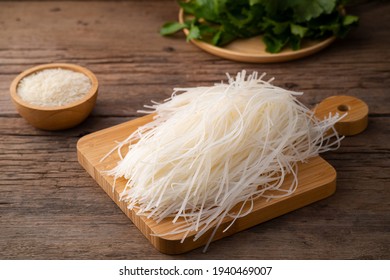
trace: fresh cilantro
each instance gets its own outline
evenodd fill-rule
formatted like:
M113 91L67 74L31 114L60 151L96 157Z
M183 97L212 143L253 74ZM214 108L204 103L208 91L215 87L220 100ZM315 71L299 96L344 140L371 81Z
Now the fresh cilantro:
M195 39L202 40L214 45L223 46L238 38L247 38L262 34L263 40L266 45L266 51L272 53L279 53L287 44L294 50L299 50L303 39L321 39L331 36L344 37L352 27L358 24L358 17L345 14L340 4L345 4L345 0L178 0L179 4L186 14L192 15L193 19L184 23L170 22L163 25L160 31L161 35L170 35L182 29L189 29L187 40Z

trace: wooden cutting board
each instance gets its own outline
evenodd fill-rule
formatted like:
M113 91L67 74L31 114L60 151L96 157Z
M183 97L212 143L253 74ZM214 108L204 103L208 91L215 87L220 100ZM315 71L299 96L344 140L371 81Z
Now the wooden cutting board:
M109 170L115 166L119 159L115 152L101 163L101 159L112 149L116 146L116 141L121 141L128 137L138 127L152 120L152 116L148 115L85 136L80 139L77 144L78 159L80 163L110 197L130 219L151 243L156 248L162 253L171 254L177 254L186 252L206 244L210 236L212 229L197 240L193 241L194 233L187 236L182 243L182 234L160 237L155 235L160 235L172 230L175 226L170 219L166 219L159 223L141 216L137 216L134 211L127 209L127 204L119 200L119 195L125 186L125 180L119 178L113 187L114 183L112 177L105 175L105 171ZM226 232L222 232L230 222L231 218L226 218L223 223L218 229L213 239L216 240L243 230L327 197L334 193L336 188L336 170L321 157L317 156L298 166L298 178L299 186L293 194L287 197L267 201L262 198L256 200L251 213L239 219ZM360 100L349 96L336 96L328 98L319 104L315 109L316 116L320 118L336 112L343 113L348 112L348 116L343 119L336 127L341 134L352 135L359 133L365 129L367 125L368 106ZM287 176L284 184L289 185L292 180L291 176Z

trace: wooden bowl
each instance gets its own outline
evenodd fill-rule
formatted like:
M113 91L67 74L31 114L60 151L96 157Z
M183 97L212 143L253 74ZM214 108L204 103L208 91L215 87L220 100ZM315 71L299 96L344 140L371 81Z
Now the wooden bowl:
M23 72L16 77L11 84L10 89L11 98L17 110L22 117L34 127L45 130L61 130L73 127L81 123L92 111L96 101L98 90L98 82L96 77L92 72L85 68L74 64L56 63L41 65L31 68ZM62 106L54 106L46 107L34 105L23 101L17 93L17 88L21 80L25 77L35 72L53 68L56 69L60 68L82 73L90 79L92 85L90 91L82 98L69 104Z

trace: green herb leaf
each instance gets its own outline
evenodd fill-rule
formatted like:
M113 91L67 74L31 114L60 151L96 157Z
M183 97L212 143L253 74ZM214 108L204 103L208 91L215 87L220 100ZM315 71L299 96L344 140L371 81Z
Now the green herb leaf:
M160 30L160 34L164 36L173 34L187 27L187 26L188 25L177 22L168 22L164 24Z
M200 31L199 27L195 25L193 25L190 27L189 34L187 36L187 41L189 41L193 39L199 39L201 38Z
M343 17L343 25L345 26L354 24L358 23L359 19L357 16L349 15L347 15Z
M222 30L220 30L213 36L212 41L211 41L213 45L223 46L233 41L233 40L237 38L233 35Z
M263 40L266 45L266 51L272 53L279 53L286 44L288 40L287 40L284 38L273 36L270 34L266 34L263 36Z
M319 16L324 13L327 14L331 13L335 9L336 5L336 0L288 0L288 7L292 9L294 13L294 19L298 22L303 22L308 21Z
M301 46L301 37L297 36L291 36L289 42L290 40L290 45L293 50L299 50Z
M303 26L292 23L290 23L290 29L291 33L300 37L301 38L303 38L308 30L309 29Z

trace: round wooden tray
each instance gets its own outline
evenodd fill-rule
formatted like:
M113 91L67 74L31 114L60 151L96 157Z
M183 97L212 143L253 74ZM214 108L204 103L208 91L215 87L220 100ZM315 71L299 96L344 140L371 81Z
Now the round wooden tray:
M261 36L256 36L248 39L238 39L223 47L215 46L199 40L191 40L192 43L201 49L213 55L232 60L241 62L260 63L269 63L284 62L301 58L311 55L323 49L332 43L337 38L331 37L320 41L308 40L303 41L300 50L295 51L290 48L285 48L279 53L275 54L269 53L265 51L266 48ZM179 14L179 22L183 23L185 15L183 9L180 9ZM189 31L185 28L184 33L187 35Z

